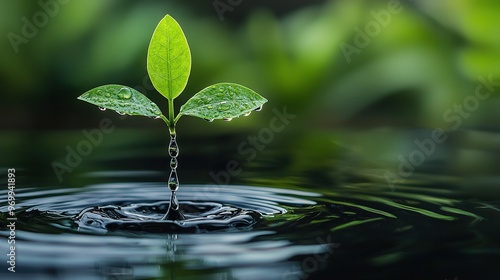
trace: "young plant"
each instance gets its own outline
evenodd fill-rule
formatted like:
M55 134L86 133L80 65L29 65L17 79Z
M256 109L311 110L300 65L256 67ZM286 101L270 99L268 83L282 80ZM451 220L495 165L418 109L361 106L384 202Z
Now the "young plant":
M122 114L145 116L155 119L162 119L168 127L171 136L169 148L171 170L168 184L171 191L171 201L169 210L163 219L182 219L182 214L178 213L178 203L174 195L179 186L176 170L177 166L177 158L179 151L176 141L176 135L175 126L181 116L186 115L197 117L210 121L217 119L230 120L242 115L246 116L255 110L260 110L267 100L252 90L239 84L229 83L220 83L206 87L197 93L182 106L177 116L174 111L174 99L182 93L187 83L191 68L191 53L185 36L180 26L170 15L166 15L159 23L152 36L147 53L147 70L151 81L156 90L168 100L168 117L163 114L158 106L144 95L131 87L113 84L102 86L89 90L77 98L98 106L101 110L110 109Z

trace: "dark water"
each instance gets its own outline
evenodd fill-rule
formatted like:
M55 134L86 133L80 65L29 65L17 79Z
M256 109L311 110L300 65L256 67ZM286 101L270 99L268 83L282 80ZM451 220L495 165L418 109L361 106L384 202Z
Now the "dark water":
M238 180L247 184L215 184L182 184L195 180L180 171L201 172L187 160L179 162L181 184L177 194L180 210L187 218L179 221L161 220L170 205L170 191L163 177L169 171L147 170L114 170L81 172L77 175L82 186L41 186L35 182L21 184L26 178L17 178L15 218L16 273L8 272L7 239L11 232L6 225L10 223L7 204L3 199L0 205L1 279L499 279L500 248L499 227L500 201L495 195L471 195L476 190L485 190L484 185L496 186L497 176L487 177L486 182L433 172L417 171L408 179L387 181L386 173L365 167L352 169L352 163L330 172L323 170L316 159L295 171L279 169L280 162L258 161L256 166L247 165ZM260 156L280 158L272 148ZM431 170L440 170L440 166L432 166ZM167 155L158 157L168 162Z

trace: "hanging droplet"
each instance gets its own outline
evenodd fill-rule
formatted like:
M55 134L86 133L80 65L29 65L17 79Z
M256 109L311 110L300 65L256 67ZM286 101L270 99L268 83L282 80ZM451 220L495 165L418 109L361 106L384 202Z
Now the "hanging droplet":
M215 120L213 119L204 119L205 121L212 122Z
M121 88L118 93L118 97L124 99L130 99L132 95L132 93L130 89L128 88Z
M156 119L159 119L161 117L159 116L156 116L152 118Z
M171 170L172 169L176 169L178 164L177 158L173 157L172 156L170 163Z
M123 112L117 111L118 114L123 116L124 115L126 114Z
M256 111L261 111L263 107L263 105L259 106L259 107L254 110Z
M106 111L106 108L102 107L99 107L99 110L104 111Z
M231 121L233 119L231 118L225 118L222 120L227 121Z
M176 170L172 170L169 177L168 181L168 185L170 189L172 192L177 191L177 190L179 186L179 181L177 175Z
M249 116L251 113L251 111L244 113L243 116Z
M179 153L179 150L176 141L175 136L170 138L172 139L171 140L169 146L169 155L172 157L177 157Z

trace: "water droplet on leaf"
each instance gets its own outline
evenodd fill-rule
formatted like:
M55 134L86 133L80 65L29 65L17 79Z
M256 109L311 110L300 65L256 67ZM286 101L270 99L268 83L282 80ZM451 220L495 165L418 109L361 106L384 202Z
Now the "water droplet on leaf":
M99 110L104 111L107 109L103 107L99 107Z
M217 108L218 111L226 111L230 109L231 107L226 101L222 101L224 102L221 102L219 106Z
M205 121L212 122L215 120L213 119L204 119Z
M126 114L123 112L117 111L118 114L123 116L124 115Z
M251 111L244 113L243 116L249 116L251 113Z
M132 93L130 89L128 88L121 88L118 93L118 97L124 99L130 99L132 95Z
M231 118L225 118L222 120L227 121L231 121L233 119Z
M263 105L259 106L259 107L254 110L256 111L261 111L263 107Z

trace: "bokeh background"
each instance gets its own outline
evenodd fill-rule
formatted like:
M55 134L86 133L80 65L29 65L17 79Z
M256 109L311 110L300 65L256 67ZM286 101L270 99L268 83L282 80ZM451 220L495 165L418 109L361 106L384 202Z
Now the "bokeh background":
M261 112L227 122L210 123L184 116L178 124L179 144L181 148L181 182L201 183L211 181L210 170L223 170L228 160L234 159L247 164L237 180L256 180L260 171L273 166L275 178L316 176L332 182L344 176L368 176L384 180L387 171L397 175L400 155L406 157L417 148L413 140L429 138L434 127L447 131L448 140L425 159L426 164L417 167L435 173L489 178L498 172L500 144L499 127L499 85L487 100L481 100L468 115L452 121L443 116L476 92L481 78L500 82L500 18L500 2L492 0L346 1L232 1L169 1L81 0L55 1L58 10L44 17L36 15L45 9L36 1L1 1L0 84L1 92L0 113L0 167L17 166L47 184L61 184L53 170L54 161L64 163L69 147L74 147L85 138L81 130L98 128L101 119L110 118L116 127L80 164L65 175L65 185L77 184L73 176L90 171L115 169L167 171L167 130L161 122L139 117L122 118L113 112L104 112L75 98L82 93L101 84L116 83L135 87L166 110L166 102L152 87L146 72L146 55L150 37L158 21L167 13L177 19L186 34L193 57L192 73L186 91L176 99L176 109L197 91L213 83L225 81L237 82L254 89L270 101ZM237 149L238 144L267 127L274 114L272 108L282 111L286 107L287 112L298 116L249 162ZM12 33L22 36L27 21L36 24L34 34L15 47L12 43ZM357 48L347 56L345 46ZM390 9L397 6L397 14Z
M281 271L293 262L303 265L318 251L305 252L304 246L324 244L315 238L326 236L342 246L302 278L327 279L338 276L348 279L430 279L497 279L499 255L500 169L500 0L207 0L203 1L159 0L0 0L0 179L6 182L7 168L16 168L17 205L34 202L19 219L17 231L21 245L19 267L20 273L43 273L61 279L74 269L98 260L110 253L134 260L142 253L146 262L138 261L135 272L146 273L152 278L163 273L193 276L187 279L221 279L226 268L209 265L219 257L226 258L235 273L246 272L250 279L285 279ZM240 190L268 190L272 198L256 197L252 203L276 206L289 203L306 191L317 204L290 205L286 214L265 217L255 228L266 233L259 237L252 228L240 243L228 228L227 234L195 234L184 240L162 235L157 241L148 234L123 235L123 244L74 231L73 216L60 219L60 209L105 205L110 201L169 200L166 182L169 173L168 130L162 121L140 117L127 117L77 100L78 95L103 84L121 84L134 87L157 103L166 115L167 102L150 84L146 69L147 46L158 21L168 13L180 23L191 47L192 71L186 90L175 100L176 110L196 92L216 82L236 82L251 88L270 100L261 111L226 122L210 122L186 116L178 122L180 194L190 195L205 186L225 190L200 200L252 200ZM284 111L291 115L282 129L273 129L273 121ZM113 131L97 132L103 120L111 122ZM209 245L206 256L200 256L201 240ZM277 187L284 198L275 203ZM88 144L85 155L74 151ZM165 185L165 197L161 197L162 190L147 192ZM171 253L179 257L178 262L170 261ZM2 236L9 235L4 225Z

